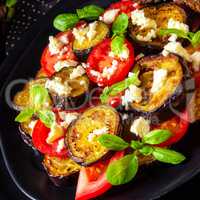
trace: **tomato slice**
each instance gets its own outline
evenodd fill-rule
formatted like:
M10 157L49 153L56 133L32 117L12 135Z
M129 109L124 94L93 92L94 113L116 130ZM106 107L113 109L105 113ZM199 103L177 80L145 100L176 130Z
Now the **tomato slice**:
M51 55L50 51L48 45L44 50L42 54L41 61L41 66L44 71L47 75L48 76L52 76L55 72L54 66L58 61L67 60L77 60L72 48L73 35L71 31L67 31L65 32L61 32L56 35L56 38L65 38L70 42L68 43L61 48L65 48L65 52L60 55L59 54Z
M125 40L125 42L126 46L129 51L129 54L127 59L123 59L123 60L115 56L115 57L110 56L111 48L111 39L105 39L105 40L94 48L93 49L89 56L87 61L88 67L86 68L86 72L91 81L95 82L96 83L100 86L109 86L115 83L123 80L128 74L130 70L134 63L134 51L133 47L129 41Z
M189 126L189 115L187 111L185 111L179 116L175 116L172 118L162 123L158 126L155 128L162 129L166 129L171 131L173 135L171 138L170 138L165 142L159 145L160 146L169 146L176 143L181 140L186 133L187 133Z
M50 155L51 156L62 157L66 157L67 155L67 150L68 149L64 148L59 152L57 152L57 148L60 140L64 138L62 137L53 142L53 144L51 145L46 142L46 140L50 131L50 129L45 126L40 120L38 120L33 130L32 137L32 141L35 148L41 152L41 153Z
M106 179L106 170L109 163L114 161L123 157L124 153L122 150L121 152L114 153L116 154L111 158L111 160L104 163L103 162L99 162L90 167L82 167L80 172L78 182L75 199L78 200L86 200L97 197L104 193L112 187L112 186Z

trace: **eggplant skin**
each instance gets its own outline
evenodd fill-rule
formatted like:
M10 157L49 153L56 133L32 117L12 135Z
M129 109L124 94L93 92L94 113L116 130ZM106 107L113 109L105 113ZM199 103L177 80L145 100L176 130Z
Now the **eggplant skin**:
M142 46L149 48L161 50L168 42L168 36L159 36L159 33L158 35L160 29L167 28L168 20L171 18L180 22L185 23L186 23L187 19L187 16L184 10L179 6L173 3L162 3L164 4L154 5L148 6L141 9L144 11L146 17L151 19L155 21L157 25L156 36L156 38L155 38L150 41L142 41L137 39L137 35L141 35L144 36L152 29L146 28L145 28L141 30L139 26L133 25L131 21L129 23L129 30L128 32L131 39L139 45Z
M71 159L69 158L63 158L53 157L46 155L45 155L42 163L44 168L49 176L49 177L54 178L61 179L65 178L65 179L75 174L80 171L81 166L79 165Z
M52 76L51 80L55 80L58 78L60 79L62 84L64 84L66 81L72 90L69 95L65 96L63 95L59 95L54 91L50 89L48 89L50 95L54 105L57 108L64 109L68 109L72 108L75 109L82 105L84 105L88 100L90 85L88 77L85 75L83 75L74 79L70 79L70 75L72 72L74 68L75 67L67 67L69 68L64 68L60 71L56 73ZM81 82L84 82L84 85L81 84Z
M111 152L100 144L96 139L97 135L93 134L97 131L104 129L106 131L98 134L109 133L115 135L120 134L121 128L120 119L119 115L116 110L108 106L102 105L94 107L88 109L75 121L69 126L65 138L65 142L68 148L69 154L72 159L76 162L84 166L87 166L98 161L100 159L104 159L109 156Z
M27 133L27 130L26 132L20 123L19 128L20 134L22 139L24 142L25 143L32 148L33 148L32 138L30 134Z
M86 36L86 39L84 41L80 43L77 39L74 40L73 45L73 50L76 55L79 59L81 61L86 61L88 56L92 49L94 47L100 43L106 38L109 37L110 33L109 26L104 23L100 21L97 21L97 25L96 30L97 33L95 37L90 41L89 40Z

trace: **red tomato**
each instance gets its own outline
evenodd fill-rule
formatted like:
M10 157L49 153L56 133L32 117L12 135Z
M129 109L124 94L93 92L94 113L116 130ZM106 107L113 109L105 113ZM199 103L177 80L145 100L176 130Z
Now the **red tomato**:
M183 138L184 135L186 134L189 127L189 123L188 118L189 120L188 112L186 111L182 113L181 113L180 117L178 116L176 116L162 123L157 127L155 128L163 129L167 129L171 131L173 135L172 136L171 138L170 138L165 142L158 146L169 146L175 143L176 143Z
M114 108L116 108L122 104L121 96L116 96L114 97L110 97L109 100L109 105L113 107Z
M46 140L50 131L50 129L45 126L40 120L38 120L33 130L32 137L33 144L35 148L41 152L41 153L51 155L49 156L66 157L67 153L67 149L65 148L64 148L59 152L57 152L58 143L63 137L57 140L51 145L46 142Z
M121 152L114 153L116 154L111 158L111 160L106 163L99 162L90 167L82 167L80 172L78 182L75 199L78 200L86 200L97 197L104 193L112 187L112 186L106 179L106 174L105 172L109 163L115 160L119 159L123 157L124 153L122 150Z
M44 50L42 54L41 61L41 66L44 71L48 76L52 76L55 72L54 66L58 61L65 60L76 60L76 57L74 53L73 54L72 43L73 39L73 35L71 31L68 31L64 32L60 32L60 33L56 35L56 38L66 37L68 39L69 43L63 46L62 48L66 47L66 51L61 55L58 54L52 55L50 53L48 45Z
M88 66L86 69L87 74L91 81L95 82L96 83L100 86L109 86L117 82L121 81L126 77L134 63L134 51L133 47L130 42L129 43L126 39L125 43L129 51L129 55L128 59L122 60L121 59L116 57L114 58L108 55L111 51L111 39L105 39L105 40L94 48L93 49L88 58L87 62ZM108 72L110 68L111 72L102 74L105 69L106 67ZM115 61L115 69L114 66L112 70L111 71L111 66L113 66L113 61Z
M200 88L200 72L194 74L196 75L194 76L195 80L195 84L196 88Z

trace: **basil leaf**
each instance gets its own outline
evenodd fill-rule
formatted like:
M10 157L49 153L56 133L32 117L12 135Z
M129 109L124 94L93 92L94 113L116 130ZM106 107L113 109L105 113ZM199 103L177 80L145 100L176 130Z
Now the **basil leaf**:
M190 39L188 36L188 33L184 31L177 29L161 29L159 33L161 36L172 34L178 35L176 36L183 38L191 40Z
M115 55L120 55L122 51L123 51L125 47L124 46L124 39L125 41L124 36L117 36L113 38L111 44L111 50L114 54Z
M17 2L17 0L6 0L6 4L5 2L6 6L7 7L9 8L14 6Z
M76 11L79 18L80 19L84 19L93 20L98 19L98 18L104 11L104 9L96 5L90 5L86 6L81 9L77 9Z
M134 74L130 77L129 77L122 81L115 84L110 87L108 87L104 88L103 92L100 96L101 101L102 103L106 103L109 97L110 96L114 96L123 91L127 88L132 84L138 85L140 84L140 80L138 78L139 73L138 72L136 73L132 73Z
M141 149L144 145L142 142L138 141L132 140L130 145L133 149L138 150L136 149Z
M117 136L109 134L105 134L101 135L98 139L98 140L101 144L102 145L107 148L111 150L118 151L126 149L126 148L130 145L121 138Z
M21 122L25 122L31 118L34 113L34 109L32 108L26 108L22 111L21 111L15 119L16 122L20 122L21 124Z
M194 34L192 38L191 42L193 46L198 46L196 45L200 44L200 30Z
M149 146L145 145L147 146L145 146L140 149L139 150L140 153L146 156L151 155L152 154L154 150L153 147Z
M127 155L124 157L118 160L114 161L110 164L109 165L106 172L106 177L108 181L109 182L113 185L119 185L127 183L131 181L135 176L138 170L138 160L136 156L132 154L131 155Z
M178 164L185 160L186 159L184 155L178 152L172 150L160 148L158 147L154 147L154 149L153 153L152 153L155 159L161 162L173 164Z
M159 144L166 141L167 140L172 136L172 134L169 130L165 130L159 129L158 130L154 130L145 135L142 140L144 143L154 145Z
M36 110L37 110L41 109L44 104L48 101L49 97L49 95L47 89L40 85L33 85L30 90L29 92L30 96L30 101L32 105L35 109Z
M53 24L54 28L55 28L60 31L65 31L70 28L74 27L79 21L79 17L75 14L67 13L63 13L65 14L60 14L57 16L55 18L53 22Z
M123 34L126 32L128 25L129 20L128 16L124 13L123 13L119 15L114 22L112 26L112 31L113 33L118 35Z
M39 111L38 114L39 119L49 128L51 128L52 124L53 125L55 121L55 115L52 111L46 110L41 110L43 111Z

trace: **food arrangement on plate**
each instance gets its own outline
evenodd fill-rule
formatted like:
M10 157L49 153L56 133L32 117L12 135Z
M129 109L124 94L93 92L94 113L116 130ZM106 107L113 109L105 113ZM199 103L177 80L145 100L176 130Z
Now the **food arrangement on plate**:
M28 82L14 97L14 108L19 111L15 121L20 123L19 127L21 136L28 145L42 154L43 158L43 166L53 183L58 186L62 183L67 182L69 178L78 179L76 194L75 200L91 199L100 196L113 186L122 185L134 180L140 166L145 165L152 165L157 162L175 165L187 160L183 154L174 150L174 145L182 139L188 130L190 123L200 119L199 105L200 67L200 37L199 24L188 23L189 13L195 14L187 5L199 12L197 3L195 9L192 1L176 2L146 0L136 1L125 0L114 3L105 9L95 5L89 5L75 10L77 12L60 14L54 19L53 26L61 32L54 36L49 36L49 43L45 48L41 56L41 68L34 79Z

